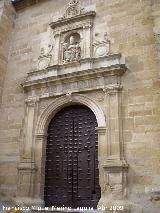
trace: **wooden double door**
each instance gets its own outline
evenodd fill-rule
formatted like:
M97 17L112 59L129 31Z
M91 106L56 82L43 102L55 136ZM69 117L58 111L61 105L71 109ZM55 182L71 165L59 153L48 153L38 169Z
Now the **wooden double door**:
M96 208L101 195L99 183L98 156L98 140L97 136L96 129L97 124L95 115L88 107L81 105L75 105L66 107L61 110L54 116L49 125L48 132L48 136L46 150L45 180L44 197L46 207L47 206L51 206L62 207L62 206L75 208L80 207L92 207Z

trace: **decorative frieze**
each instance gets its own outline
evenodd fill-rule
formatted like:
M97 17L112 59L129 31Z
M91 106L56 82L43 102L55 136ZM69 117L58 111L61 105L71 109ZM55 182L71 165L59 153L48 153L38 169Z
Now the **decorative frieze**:
M23 86L25 89L29 88L34 85L42 85L48 82L54 82L54 84L59 83L59 81L63 82L64 83L68 82L68 80L76 81L76 77L79 82L82 79L90 79L97 78L101 76L105 77L106 76L110 77L111 76L121 76L126 70L125 64L124 64L122 55L120 54L116 54L107 56L103 57L99 58L101 59L96 59L96 58L88 60L82 59L77 62L66 64L53 66L48 68L45 70L35 71L28 73L28 76L26 80L23 84Z

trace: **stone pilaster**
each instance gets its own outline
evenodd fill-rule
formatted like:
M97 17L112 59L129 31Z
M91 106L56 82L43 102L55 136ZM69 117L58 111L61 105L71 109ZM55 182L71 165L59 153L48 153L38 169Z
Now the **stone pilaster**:
M121 103L121 96L122 86L119 84L113 84L106 86L103 90L105 94L104 100L105 102L105 112L107 119L107 135L105 140L107 145L103 148L106 156L101 162L103 162L102 169L103 167L103 187L101 187L102 191L101 190L102 195L98 205L103 205L109 208L113 205L121 205L125 206L126 213L128 208L125 201L127 194L126 188L127 184L127 178L128 164L125 162L124 157L123 147L122 126Z
M35 195L40 198L38 199L44 200L44 193L45 177L45 169L46 153L46 147L47 139L47 135L40 134L36 134L36 142L35 157L37 164L38 170L36 174L35 189Z
M38 167L37 166L35 162L35 132L35 126L37 118L38 103L39 99L35 97L36 98L30 97L32 98L28 98L25 102L25 118L24 133L25 131L23 143L21 149L21 155L20 162L18 166L18 185L17 196L15 200L16 203L20 205L31 205L34 203L38 205L42 203L39 199L35 198L35 180ZM32 200L36 200L35 202Z

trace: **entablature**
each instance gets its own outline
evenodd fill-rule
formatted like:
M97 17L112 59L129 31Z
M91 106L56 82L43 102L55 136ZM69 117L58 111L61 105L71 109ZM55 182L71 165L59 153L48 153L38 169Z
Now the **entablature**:
M66 82L73 81L79 81L92 78L97 79L97 82L99 77L116 76L114 77L121 76L126 71L125 60L121 54L113 54L115 55L104 56L106 57L95 58L81 59L80 61L59 65L54 65L46 68L46 69L29 72L25 82L23 84L24 89L26 89L35 86L41 85L47 83L54 82L54 84L59 84L59 82L68 83Z

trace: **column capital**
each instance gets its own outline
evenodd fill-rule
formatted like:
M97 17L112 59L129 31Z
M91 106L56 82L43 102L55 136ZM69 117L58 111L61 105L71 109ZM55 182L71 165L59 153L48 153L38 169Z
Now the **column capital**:
M113 94L120 92L121 91L122 91L123 86L120 84L110 84L108 85L107 85L102 88L104 93L106 94L110 94L108 95Z
M25 98L25 103L29 106L35 106L36 103L39 102L39 97L36 96L36 97L29 96L26 100Z

